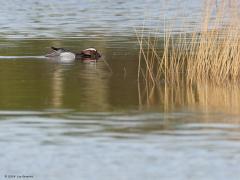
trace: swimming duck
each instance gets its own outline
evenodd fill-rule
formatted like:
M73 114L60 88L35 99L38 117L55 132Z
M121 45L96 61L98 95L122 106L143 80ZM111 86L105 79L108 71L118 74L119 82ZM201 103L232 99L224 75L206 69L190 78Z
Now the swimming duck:
M96 49L92 48L88 48L84 50L83 49L80 53L76 53L70 52L70 51L63 48L61 48L51 47L53 51L52 52L45 55L46 57L53 58L60 58L62 60L86 60L84 59L91 60L96 60L100 58L101 56L99 52Z

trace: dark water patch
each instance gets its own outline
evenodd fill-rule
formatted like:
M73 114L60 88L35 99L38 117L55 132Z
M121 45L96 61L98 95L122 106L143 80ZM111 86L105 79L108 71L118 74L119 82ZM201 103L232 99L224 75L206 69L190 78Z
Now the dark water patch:
M43 109L54 108L81 109L84 111L104 111L123 107L127 99L133 102L128 105L134 107L138 104L135 92L136 85L132 86L132 82L136 84L136 76L135 72L137 67L137 46L135 43L136 38L128 37L120 41L107 38L100 41L77 39L73 41L69 39L59 40L46 40L42 39L24 40L12 40L8 43L15 44L15 46L0 50L2 55L1 66L1 83L2 81L1 92L2 100L0 103L1 109ZM64 47L75 52L79 51L88 47L94 47L100 51L103 56L97 63L90 63L74 62L65 64L40 58L47 52L50 46ZM108 93L108 89L112 89L111 92Z

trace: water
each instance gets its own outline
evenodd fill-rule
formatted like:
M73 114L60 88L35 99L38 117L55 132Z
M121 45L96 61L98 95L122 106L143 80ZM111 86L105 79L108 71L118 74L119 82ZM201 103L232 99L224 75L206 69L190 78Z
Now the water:
M207 83L197 84L191 90L183 86L171 87L161 86L157 91L157 96L145 91L143 84L139 85L137 79L138 57L138 46L135 36L134 28L141 28L145 18L146 29L154 29L165 24L160 20L165 19L169 22L176 22L174 32L180 32L179 26L187 17L188 31L198 23L203 5L197 1L145 1L135 0L127 2L123 1L78 1L74 0L66 1L19 1L15 0L10 2L1 1L0 22L0 124L0 179L9 179L4 176L33 176L28 179L48 179L52 180L79 179L93 180L98 179L152 179L239 179L240 175L240 143L239 109L240 90L237 85L222 87L217 87ZM48 52L50 46L65 47L74 51L78 51L90 47L94 47L102 53L103 57L96 63L73 62L65 63L46 59L42 56ZM182 7L185 11L176 11Z

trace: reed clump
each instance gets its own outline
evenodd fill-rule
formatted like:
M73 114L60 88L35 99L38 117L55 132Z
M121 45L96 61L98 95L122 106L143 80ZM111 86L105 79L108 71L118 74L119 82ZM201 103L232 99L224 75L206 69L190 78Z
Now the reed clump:
M237 1L231 1L231 7L229 7L228 1L224 0L221 1L217 8L213 1L209 0L206 6L202 21L198 32L173 34L169 24L165 26L162 51L159 50L157 46L161 38L155 36L144 37L142 32L137 31L137 36L140 47L139 60L139 65L138 78L144 80L147 85L154 86L164 81L166 83L178 83L177 81L181 79L189 85L193 85L195 83L210 81L218 85L233 82L238 82L240 78L240 19L238 11L238 5ZM215 8L216 14L212 17L213 8Z

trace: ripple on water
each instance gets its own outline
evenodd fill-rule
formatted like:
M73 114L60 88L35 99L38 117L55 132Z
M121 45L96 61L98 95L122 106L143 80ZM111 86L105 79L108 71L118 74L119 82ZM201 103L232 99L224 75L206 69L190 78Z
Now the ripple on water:
M239 175L239 159L240 161L239 148L240 126L229 122L203 122L198 120L204 118L204 114L194 116L190 113L139 113L135 112L125 113L83 113L67 111L65 113L55 112L14 112L2 111L0 114L2 120L0 122L0 136L1 172L5 172L17 174L21 173L32 174L38 178L47 177L54 179L64 179L68 178L75 179L80 177L84 179L94 179L96 172L98 175L98 179L110 179L114 177L121 179L131 178L144 179L148 178L153 179L173 179L177 176L181 179L185 179L190 176L195 179L210 178L229 178L233 179ZM218 117L213 114L208 118L213 120ZM55 177L57 171L59 176Z
M172 0L167 2L165 1L157 1L153 0L147 1L139 0L127 1L119 3L115 1L81 1L73 0L59 3L55 0L41 1L41 4L35 1L27 0L23 5L18 1L13 1L7 4L4 0L0 0L2 7L0 14L0 21L1 25L0 34L9 38L25 38L46 37L57 38L66 36L71 37L88 37L111 36L115 35L122 36L131 35L135 34L133 27L142 27L144 19L151 19L147 24L145 20L145 27L154 28L158 26L163 30L164 21L171 21L177 31L178 31L182 20L190 28L198 22L201 18L201 8L203 4L201 1L184 0L176 6L176 2ZM189 23L186 22L186 18L189 18ZM177 11L181 9L183 11Z
M46 59L46 57L44 56L0 56L0 59L9 59L7 60L12 59Z

